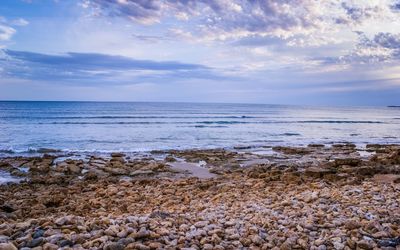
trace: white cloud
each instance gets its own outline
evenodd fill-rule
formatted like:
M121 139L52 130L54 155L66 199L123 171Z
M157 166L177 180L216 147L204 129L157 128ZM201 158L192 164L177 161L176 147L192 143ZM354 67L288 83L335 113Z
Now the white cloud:
M16 33L16 30L14 28L1 24L0 25L0 41L6 41L10 40L12 36Z
M26 20L22 18L18 18L18 19L13 20L10 22L12 25L19 26L25 26L29 24L30 23Z

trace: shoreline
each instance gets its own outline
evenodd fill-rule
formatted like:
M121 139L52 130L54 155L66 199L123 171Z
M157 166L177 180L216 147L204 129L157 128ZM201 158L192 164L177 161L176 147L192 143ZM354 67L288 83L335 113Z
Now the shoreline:
M25 247L44 249L72 248L79 249L274 249L395 249L400 247L400 197L400 145L369 145L359 150L356 145L348 143L329 146L314 144L302 147L277 146L269 148L267 153L256 154L246 147L233 150L220 149L155 151L145 157L135 158L116 152L107 157L90 156L86 159L77 159L46 154L40 157L16 157L0 158L0 171L8 172L23 181L0 186L0 249L13 249Z

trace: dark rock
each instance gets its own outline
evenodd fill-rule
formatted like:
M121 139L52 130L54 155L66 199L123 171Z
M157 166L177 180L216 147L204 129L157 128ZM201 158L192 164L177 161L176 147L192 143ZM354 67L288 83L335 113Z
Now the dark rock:
M39 229L35 231L32 236L34 239L41 237L43 237L43 236L45 232L43 229Z
M135 242L135 239L128 237L127 238L123 238L119 240L118 241L117 243L121 245L126 246L130 244Z
M378 245L381 247L395 247L400 246L400 237L396 237L398 238L386 239L382 240L378 240Z
M33 248L41 245L44 241L45 240L41 237L37 238L36 238L26 244L26 248L27 247Z
M323 148L326 146L323 144L309 144L308 147L313 148Z
M172 155L171 157L170 155L166 157L165 160L167 162L176 162L176 160Z
M72 241L68 240L64 240L66 239L62 240L57 244L61 247L65 247L70 246L71 248L74 244Z
M353 166L358 166L361 162L361 160L357 158L343 158L339 159L335 159L333 164L335 165L333 166L340 166L344 165Z
M315 178L322 178L325 176L323 175L334 174L337 172L333 169L324 168L316 167L310 167L305 170L305 175L308 176Z
M11 206L7 204L3 204L5 205L0 206L0 209L5 212L7 213L11 213L15 211L15 209Z
M125 154L116 152L112 153L111 152L111 157L116 158L125 157Z

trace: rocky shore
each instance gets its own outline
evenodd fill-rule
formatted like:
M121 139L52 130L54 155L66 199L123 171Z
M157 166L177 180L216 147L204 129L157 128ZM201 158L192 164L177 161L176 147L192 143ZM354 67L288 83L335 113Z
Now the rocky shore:
M130 249L328 249L400 249L400 145L368 145L363 149L358 149L355 145L346 143L329 146L315 144L304 147L265 147L266 154L255 153L249 148L239 147L232 151L221 149L210 150L164 151L153 152L148 157L134 158L116 152L107 157L93 156L82 158L46 154L41 157L12 157L0 159L0 170L9 173L20 182L0 185L0 250L29 249L105 249L109 250Z

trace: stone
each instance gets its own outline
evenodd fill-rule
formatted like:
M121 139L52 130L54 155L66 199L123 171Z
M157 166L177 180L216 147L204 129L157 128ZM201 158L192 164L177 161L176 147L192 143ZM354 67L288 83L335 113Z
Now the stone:
M79 174L81 172L81 168L78 166L74 164L69 164L68 167L68 171L73 174Z
M362 241L358 241L357 244L357 248L361 249L370 250L374 248L374 246L371 241L365 240L360 240Z
M151 170L138 170L130 172L129 176L130 175L131 176L146 175L154 174L155 173Z
M43 236L45 232L43 229L39 229L37 230L36 230L32 236L32 238L33 238L35 239Z
M0 250L18 250L17 246L16 248L12 243L0 243Z
M142 227L135 235L134 233L134 237L135 239L139 239L148 238L149 237L151 233L144 227Z
M260 246L258 245L262 245L263 241L261 237L259 235L255 235L251 237L251 240L254 244Z
M345 223L345 228L351 230L356 229L361 227L361 223L355 220L347 220Z
M335 170L331 169L324 168L318 167L310 167L305 170L305 175L308 176L316 178L322 178L326 175L331 174L335 174L336 172Z
M200 222L196 222L194 225L195 227L200 228L204 227L209 224L208 223L207 221L198 221Z
M125 249L128 250L150 250L150 247L140 243L132 243L128 245L127 245Z
M394 174L376 174L373 176L373 180L379 183L400 183L400 175Z
M345 246L343 243L339 242L334 242L333 245L335 249L336 250L342 250L346 247Z
M6 223L4 223L0 225L0 235L11 236L13 234L13 230L12 230L11 226Z
M36 238L30 241L26 244L26 246L32 248L36 247L40 245L44 242L44 239L41 237L37 238Z
M43 245L43 250L57 250L59 247L57 245L49 243L47 243Z
M65 239L60 241L59 240L58 245L61 247L65 247L69 246L71 247L75 244L70 240Z
M103 249L106 250L124 250L125 247L121 244L117 243L109 243L105 245Z
M68 216L64 216L59 218L55 220L55 223L60 226L72 223L72 222L74 218L75 217L70 215Z

